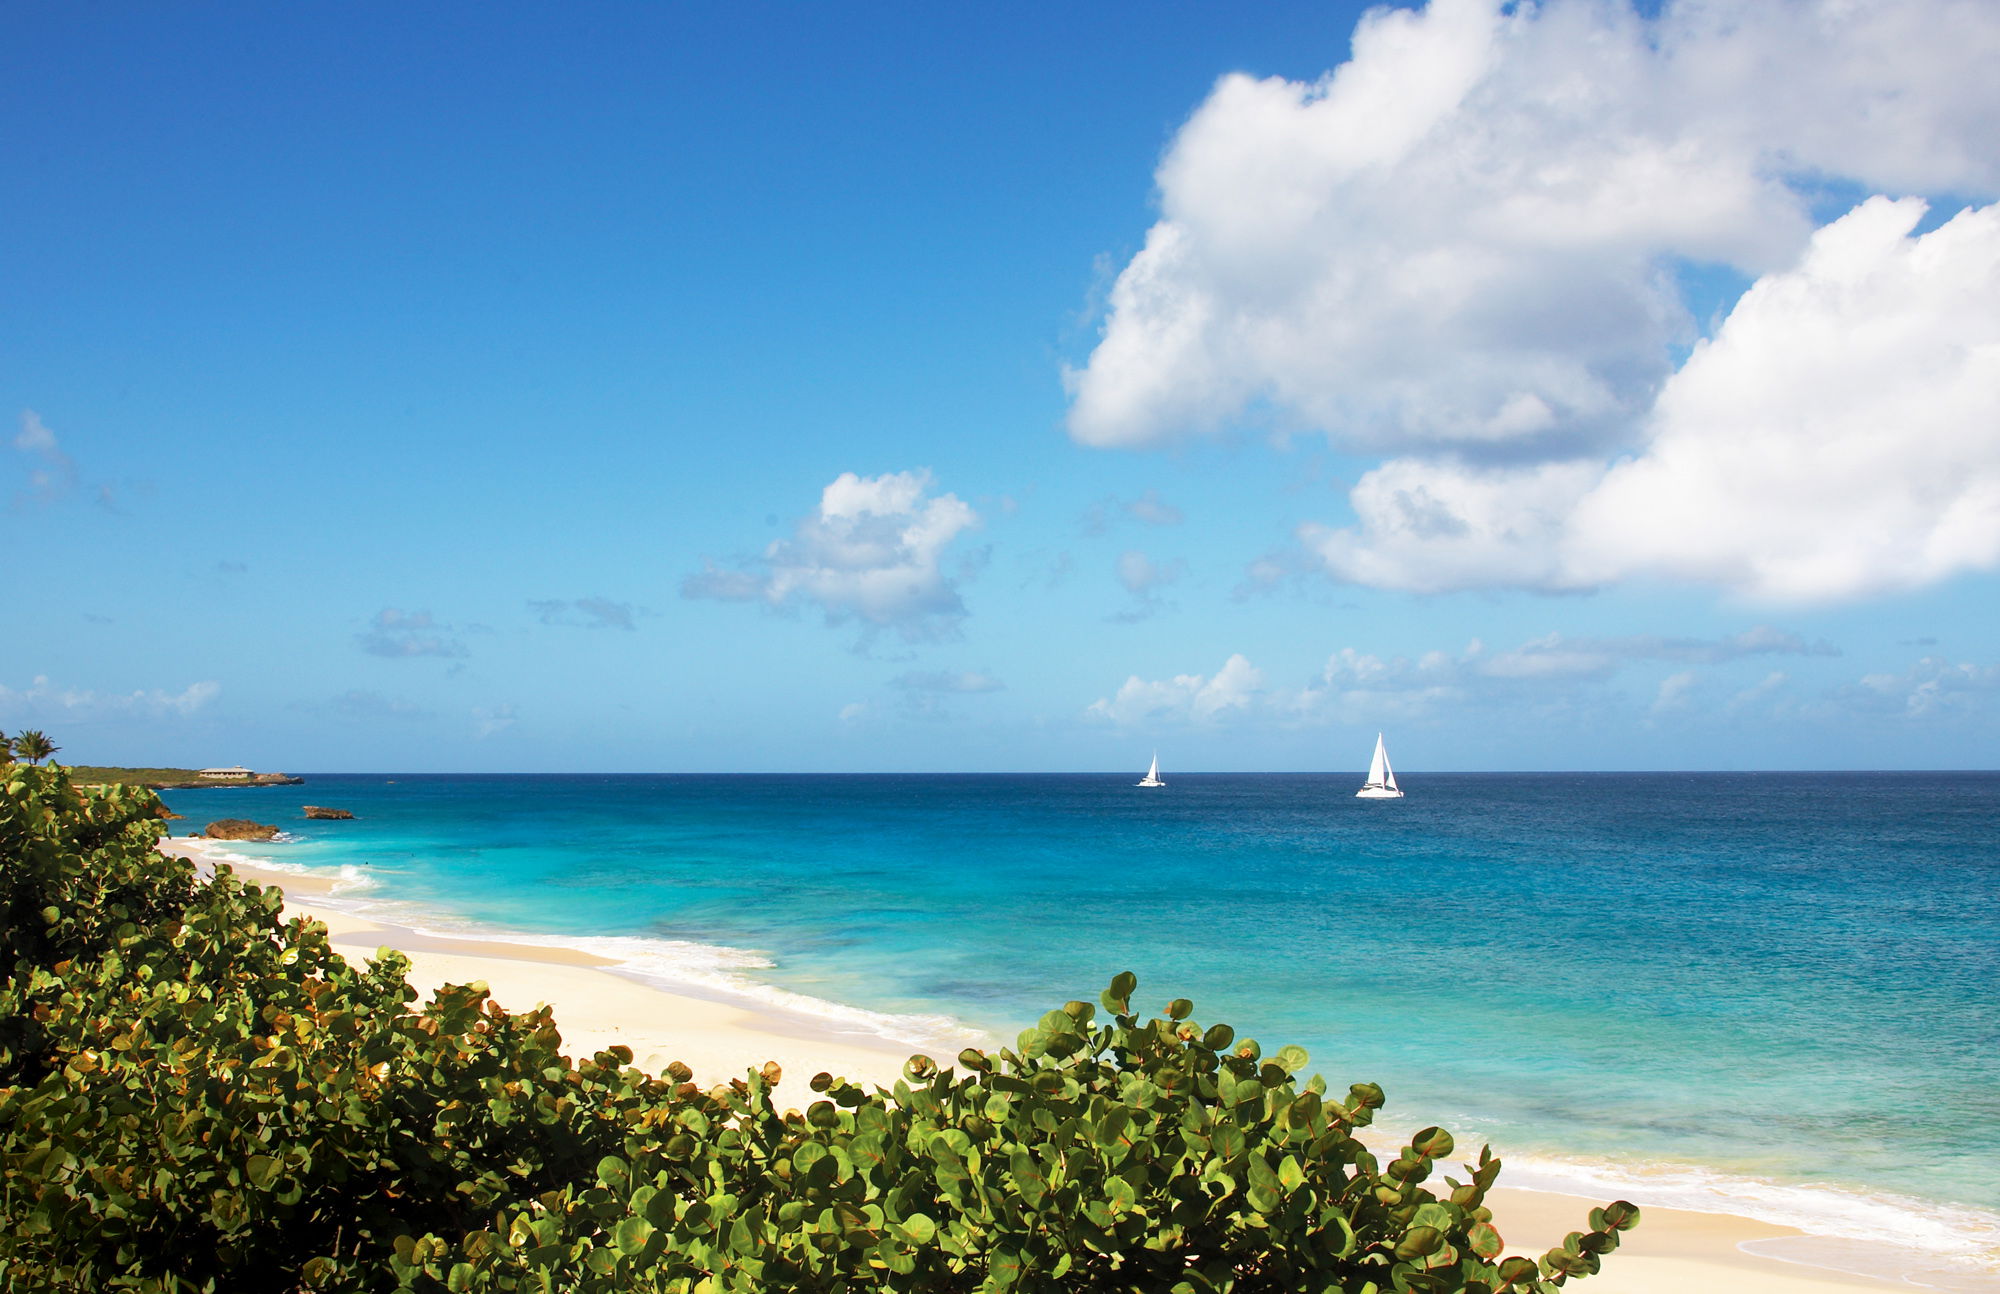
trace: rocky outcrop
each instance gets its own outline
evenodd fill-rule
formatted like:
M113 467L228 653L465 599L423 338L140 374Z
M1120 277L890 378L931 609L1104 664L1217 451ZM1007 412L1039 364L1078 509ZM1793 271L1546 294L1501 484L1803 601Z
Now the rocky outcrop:
M325 806L307 805L303 807L304 816L309 819L336 820L351 820L356 816L350 811Z
M208 823L205 834L210 839L231 840L267 841L275 838L279 832L279 827L241 819L224 819Z

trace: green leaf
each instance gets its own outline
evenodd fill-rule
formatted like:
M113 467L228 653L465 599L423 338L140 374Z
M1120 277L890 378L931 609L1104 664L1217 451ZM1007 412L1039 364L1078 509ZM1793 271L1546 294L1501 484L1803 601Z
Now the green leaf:
M656 1231L654 1225L645 1218L633 1216L621 1220L613 1230L612 1239L620 1252L629 1257L636 1256L644 1250L648 1241Z
M1433 1227L1419 1226L1410 1228L1395 1247L1394 1252L1397 1259L1412 1260L1437 1252L1444 1244L1444 1236Z

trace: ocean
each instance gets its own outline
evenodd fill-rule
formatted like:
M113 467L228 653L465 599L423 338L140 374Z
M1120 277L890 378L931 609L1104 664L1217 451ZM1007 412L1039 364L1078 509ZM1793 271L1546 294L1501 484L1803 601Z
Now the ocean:
M1353 774L1169 774L1165 790L1135 789L1135 775L549 776L311 775L303 787L166 792L191 829L225 815L279 823L288 839L229 847L247 860L338 877L336 902L428 930L526 936L604 951L660 984L802 1010L947 1056L979 1037L1008 1038L1053 1005L1095 996L1120 969L1139 975L1138 1005L1190 997L1203 1024L1226 1021L1268 1048L1299 1043L1337 1092L1362 1079L1383 1085L1388 1127L1447 1126L1464 1145L1492 1142L1511 1184L1746 1214L1860 1242L1862 1251L1910 1245L1965 1273L2000 1259L2000 773L1409 774L1403 801L1357 801ZM355 821L305 821L306 802L351 809Z

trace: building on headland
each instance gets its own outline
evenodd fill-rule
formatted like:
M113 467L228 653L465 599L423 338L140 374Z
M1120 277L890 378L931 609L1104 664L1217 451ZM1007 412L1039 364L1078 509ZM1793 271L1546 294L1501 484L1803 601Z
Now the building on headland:
M198 770L197 775L200 779L218 781L248 781L254 776L251 769L240 766L208 768Z

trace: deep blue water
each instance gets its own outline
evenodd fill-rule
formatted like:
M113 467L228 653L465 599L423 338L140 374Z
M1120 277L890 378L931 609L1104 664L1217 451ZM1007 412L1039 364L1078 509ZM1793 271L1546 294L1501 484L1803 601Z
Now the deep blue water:
M1095 995L1116 970L1136 971L1142 1004L1193 997L1201 1021L1226 1020L1267 1045L1299 1042L1338 1090L1361 1078L1384 1085L1397 1124L1442 1123L1526 1163L1770 1193L1803 1186L1892 1230L1906 1205L1970 1205L1950 1226L2000 1241L2000 773L1409 775L1404 801L1357 801L1352 775L1170 775L1166 790L1136 790L1132 776L313 776L303 788L169 792L169 804L195 821L244 814L280 824L298 840L241 852L311 869L346 867L372 884L346 895L428 921L579 938L627 935L642 970L760 994L778 989L893 1017L883 1027L936 1035L940 1017L1007 1036L1056 1003ZM305 822L306 801L353 809L356 822Z

